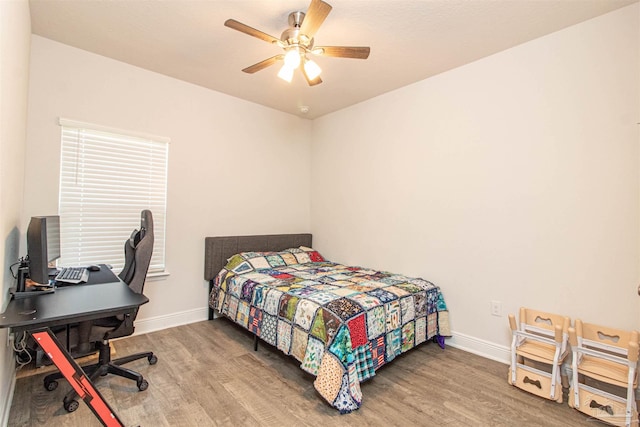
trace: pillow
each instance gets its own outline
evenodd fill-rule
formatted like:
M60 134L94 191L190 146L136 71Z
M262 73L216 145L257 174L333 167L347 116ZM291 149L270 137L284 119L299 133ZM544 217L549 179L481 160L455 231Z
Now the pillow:
M298 248L294 248L288 249L283 252L288 252L292 254L296 259L298 264L301 264L311 262L322 262L326 261L322 255L318 252L311 248L301 246Z
M239 274L261 269L266 269L284 266L314 262L324 262L325 260L320 253L311 248L301 246L298 248L292 248L279 252L245 252L234 255L229 259L225 267L226 270Z

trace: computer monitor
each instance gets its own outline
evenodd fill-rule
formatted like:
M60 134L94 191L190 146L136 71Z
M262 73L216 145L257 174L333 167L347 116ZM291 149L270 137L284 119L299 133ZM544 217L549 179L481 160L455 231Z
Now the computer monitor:
M60 218L57 216L35 216L31 218L27 231L27 256L29 278L36 283L45 284L49 284L49 264L59 258L61 253L60 248Z

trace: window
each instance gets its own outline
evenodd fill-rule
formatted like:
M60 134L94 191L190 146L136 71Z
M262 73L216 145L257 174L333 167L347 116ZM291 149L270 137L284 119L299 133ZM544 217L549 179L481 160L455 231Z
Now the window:
M101 263L111 264L117 272L124 266L124 243L134 229L140 227L140 213L144 208L153 212L155 242L149 273L162 272L165 268L165 240L168 139L141 135L60 118L62 137L59 210L61 233L61 250L62 256L58 261L60 266L80 266Z

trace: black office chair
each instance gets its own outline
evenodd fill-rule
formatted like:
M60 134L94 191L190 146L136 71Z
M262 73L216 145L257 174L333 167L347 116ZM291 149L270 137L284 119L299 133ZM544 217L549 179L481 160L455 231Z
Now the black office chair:
M111 348L109 343L110 339L132 335L134 331L134 322L138 309L124 315L110 317L82 323L76 326L77 330L74 336L82 343L95 343L99 351L98 363L83 368L86 374L94 381L101 376L112 374L135 380L139 391L147 390L148 383L141 374L121 366L126 363L144 358L152 365L157 362L157 357L151 352L144 352L111 360ZM150 264L154 241L153 218L150 210L142 210L140 230L134 230L130 237L125 243L125 265L119 276L135 293L142 293L148 269ZM71 390L64 398L64 408L69 412L75 411L79 406L75 390ZM44 385L47 390L51 391L56 389L58 385L57 380L63 378L62 374L58 372L45 376Z

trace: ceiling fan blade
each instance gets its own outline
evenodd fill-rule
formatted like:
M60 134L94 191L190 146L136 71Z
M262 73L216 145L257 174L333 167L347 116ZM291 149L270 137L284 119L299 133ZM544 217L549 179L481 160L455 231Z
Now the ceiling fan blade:
M318 84L322 83L322 79L318 76L314 79L309 79L309 78L304 68L305 67L300 67L301 70L309 86L314 86Z
M283 59L284 55L280 54L264 60L243 69L242 71L246 73L252 74L274 64L276 62Z
M305 35L311 40L332 9L332 6L321 0L312 0L303 20L300 30L300 33Z
M229 19L225 21L224 25L228 27L257 38L268 42L276 44L280 42L280 40L270 35L246 25L239 22L233 19Z
M332 57L350 58L359 59L367 59L370 53L370 47L358 47L336 46L321 46L313 48L312 53L323 56Z

